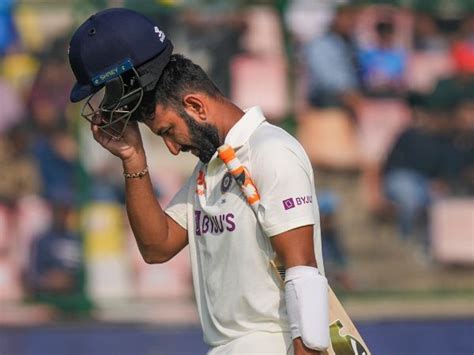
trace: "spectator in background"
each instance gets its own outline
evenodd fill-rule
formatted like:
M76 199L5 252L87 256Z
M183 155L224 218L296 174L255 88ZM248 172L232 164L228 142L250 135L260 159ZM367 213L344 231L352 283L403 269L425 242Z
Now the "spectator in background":
M48 200L56 196L75 190L76 186L76 175L78 163L76 142L66 129L61 127L54 127L46 134L37 136L33 145L34 150L33 154L38 164L43 184L43 196Z
M346 108L353 112L360 99L359 92L360 87L359 83L357 57L356 47L352 38L352 34L354 27L355 11L353 7L346 5L338 8L328 32L310 42L305 53L305 59L309 72L309 102L312 106L321 108L336 107Z
M424 218L426 210L435 198L446 195L451 192L452 187L450 183L456 180L462 165L462 153L455 149L453 143L453 128L455 123L452 114L458 106L460 101L458 97L452 97L450 101L438 99L439 93L435 92L425 97L418 97L412 104L415 113L412 125L402 131L389 153L383 167L383 183L384 191L389 200L395 204L401 238L407 239L411 237L421 239L424 247L429 247L429 242Z
M44 55L44 59L33 84L27 102L30 114L31 123L34 128L33 145L33 154L38 164L43 184L42 196L48 201L54 195L64 193L78 188L79 178L82 172L79 160L77 141L73 134L67 118L67 109L69 102L68 93L73 81L72 75L69 69L67 56L68 50L68 40L61 37L56 40ZM81 198L87 198L85 193Z
M470 99L474 90L474 15L469 15L462 21L458 39L453 44L451 51L452 58L455 64L455 74L451 77L440 80L437 84L433 93L430 94L429 99L434 102L442 102L454 109L454 102L461 101L465 101Z
M73 230L71 224L72 210L71 201L66 201L63 197L59 197L54 200L51 200L53 217L51 226L45 233L39 236L32 247L31 263L31 281L32 291L36 294L65 294L73 292L78 289L77 274L80 269L81 253L81 248L77 232Z
M65 113L68 105L68 97L67 93L73 81L72 76L69 70L66 57L67 53L67 41L63 39L58 39L53 44L51 48L45 55L40 68L31 88L27 102L33 124L38 133L46 133L58 126L66 126L67 122Z
M32 87L29 99L29 106L32 119L36 129L41 132L45 132L57 126L66 124L65 113L68 102L68 98L66 94L71 82L71 77L64 60L55 57L46 60L42 65L35 81Z
M453 44L451 51L452 57L455 64L456 72L453 77L440 81L436 89L439 98L445 98L449 100L453 97L458 97L464 99L470 98L474 89L474 15L470 14L462 21L458 39Z
M83 292L83 270L82 247L75 221L75 212L73 208L74 202L70 192L66 193L61 192L50 198L53 218L50 228L44 233L36 238L31 247L31 254L27 280L31 295L36 301L47 303L66 313L74 311L87 311L90 306Z
M414 235L431 200L430 180L439 177L439 160L440 148L438 143L424 123L419 125L410 127L401 133L390 151L383 167L383 187L386 197L395 204L400 236L406 240Z
M368 95L378 97L396 97L402 94L404 87L403 79L406 66L407 56L405 50L397 46L394 40L395 26L393 19L389 17L385 17L376 22L375 27L375 42L372 46L360 49L359 57L362 73L363 86Z

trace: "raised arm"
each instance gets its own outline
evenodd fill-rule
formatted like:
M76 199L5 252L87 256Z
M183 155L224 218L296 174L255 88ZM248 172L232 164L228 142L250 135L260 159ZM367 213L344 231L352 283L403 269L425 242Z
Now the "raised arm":
M187 231L164 213L154 194L153 187L148 173L144 173L142 177L125 178L126 205L129 221L142 256L147 263L161 263L169 260L188 244ZM91 126L94 138L106 149L121 159L125 173L135 173L144 172L147 165L146 157L138 125L134 122L129 124L123 137L119 140L114 140L105 134L95 125Z

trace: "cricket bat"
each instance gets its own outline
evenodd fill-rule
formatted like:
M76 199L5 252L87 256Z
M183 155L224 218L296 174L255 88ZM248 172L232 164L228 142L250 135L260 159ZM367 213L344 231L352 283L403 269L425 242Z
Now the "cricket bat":
M322 354L327 355L370 355L368 348L351 319L329 285L328 289L329 295L328 299L329 303L330 336L331 342L329 349ZM249 204L253 211L257 213L260 197L248 171L239 161L233 148L226 144L218 148L218 152L219 156L241 189ZM273 260L269 263L277 274L281 282L281 286L284 287L284 270L283 266L279 264L278 260Z
M369 355L371 354L368 348L360 334L337 297L329 285L329 308L330 330L330 334L331 344L329 349L323 355Z

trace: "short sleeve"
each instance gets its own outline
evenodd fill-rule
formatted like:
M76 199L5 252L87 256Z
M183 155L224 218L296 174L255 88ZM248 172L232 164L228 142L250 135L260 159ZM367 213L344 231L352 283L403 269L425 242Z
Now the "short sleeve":
M187 215L188 197L188 193L194 180L192 175L182 187L176 194L172 199L166 208L165 213L169 216L182 227L187 230Z
M285 132L277 132L274 137L262 139L264 143L256 143L250 152L251 170L250 172L259 192L261 200L258 215L259 221L265 233L270 237L298 227L315 224L315 208L316 198L314 192L314 180L311 166L304 150L296 140Z

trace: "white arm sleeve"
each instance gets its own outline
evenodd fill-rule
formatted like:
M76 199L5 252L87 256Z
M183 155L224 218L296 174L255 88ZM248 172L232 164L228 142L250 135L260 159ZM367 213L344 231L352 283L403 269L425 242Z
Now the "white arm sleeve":
M263 230L267 236L273 236L301 226L313 225L319 230L319 222L317 214L317 203L314 191L314 184L312 167L301 145L286 133L267 125L251 138L254 142L252 146L250 172L258 190L261 198L259 206L258 218ZM266 135L265 140L260 137Z
M292 338L301 337L304 345L311 349L322 351L326 350L330 344L329 326L328 285L327 279L318 272L317 268L306 266L296 266L287 269L285 276L285 296L288 316Z

